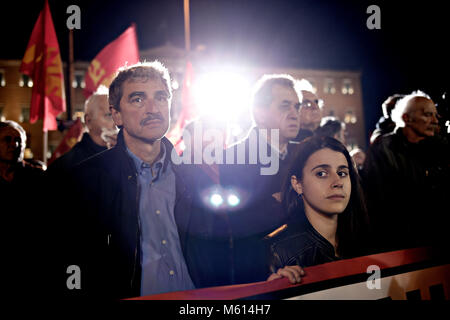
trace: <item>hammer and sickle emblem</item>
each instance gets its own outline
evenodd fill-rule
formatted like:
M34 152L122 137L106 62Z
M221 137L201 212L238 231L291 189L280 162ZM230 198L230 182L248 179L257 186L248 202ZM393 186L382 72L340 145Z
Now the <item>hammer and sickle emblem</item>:
M77 143L77 139L73 137L71 138L69 138L67 142L67 145L71 148Z
M99 81L105 74L105 70L102 68L101 67L101 63L98 61L94 59L89 67L89 75L93 81L96 87Z
M25 55L23 59L23 62L28 64L28 63L32 62L35 57L35 45L33 45L27 49Z

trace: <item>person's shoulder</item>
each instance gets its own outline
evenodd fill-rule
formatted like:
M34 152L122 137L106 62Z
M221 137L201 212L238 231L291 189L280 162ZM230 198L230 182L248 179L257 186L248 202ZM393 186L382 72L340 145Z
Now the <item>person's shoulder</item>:
M397 148L400 138L398 133L396 132L391 132L389 133L383 134L378 136L373 142L370 146L369 150L373 152L385 152L389 150Z
M72 149L55 159L48 167L48 171L51 172L57 170L67 170L77 164L75 163L74 162L74 157L77 149L77 145L75 145Z
M32 163L24 162L22 167L21 168L25 174L30 175L37 177L41 177L43 176L45 172L42 168L37 165Z
M311 238L303 224L297 223L289 223L281 226L276 229L267 235L265 236L265 240L269 242L274 246L282 246L286 244L293 244L291 245L299 244L303 245L311 242Z
M249 149L249 142L250 140L248 136L227 146L224 150L224 155L226 158L227 154L229 159L231 153L232 154L233 154L235 159L237 156L238 152L242 152L242 150L245 150L247 154L247 150ZM224 163L226 163L225 160Z
M293 259L298 262L303 261L303 257L310 255L310 252L316 250L317 244L312 238L308 231L298 225L286 225L288 224L282 226L270 234L265 237L266 243L271 252L277 256L281 260L283 264L289 264L294 263Z
M89 178L89 176L109 175L113 175L117 173L120 169L126 165L122 156L123 151L116 147L103 151L85 159L71 167L69 170L70 175L76 178L76 176L85 177Z

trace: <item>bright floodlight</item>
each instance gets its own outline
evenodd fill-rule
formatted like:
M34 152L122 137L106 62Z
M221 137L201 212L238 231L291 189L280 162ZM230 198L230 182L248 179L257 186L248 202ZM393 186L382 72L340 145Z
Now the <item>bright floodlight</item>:
M239 197L234 194L230 194L232 195L229 195L227 200L229 205L233 207L238 205L240 202L240 201Z
M207 115L211 115L218 119L230 121L233 121L234 117L240 114L244 108L248 108L250 92L250 86L247 80L235 73L227 72L217 72L202 75L197 79L193 89L197 105L201 114Z
M216 193L212 195L211 195L210 199L210 203L214 206L216 207L220 206L223 202L223 199L221 195Z

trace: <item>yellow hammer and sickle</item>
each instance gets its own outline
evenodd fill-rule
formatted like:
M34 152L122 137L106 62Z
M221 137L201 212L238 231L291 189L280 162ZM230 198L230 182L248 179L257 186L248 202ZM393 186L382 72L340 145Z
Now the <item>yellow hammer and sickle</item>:
M29 63L33 61L35 56L35 45L32 45L32 46L28 48L23 59L23 62L28 64Z
M89 67L88 74L89 72L89 75L93 81L96 87L100 79L104 76L105 72L106 71L102 68L101 67L101 63L98 61L94 59Z
M58 75L62 73L62 69L60 57L57 48L53 47L48 47L47 50L47 61L49 62L47 68L47 73L51 74L53 73Z
M107 87L109 87L111 83L115 76L115 74L114 73L109 76L110 77L105 77L101 83L103 85Z
M67 145L71 148L77 143L77 138L73 137L71 139L70 137L67 141Z
M55 47L47 47L47 59L48 63L47 68L46 87L45 91L47 95L54 95L61 98L62 90L62 84L61 82L62 70L60 58L58 51Z

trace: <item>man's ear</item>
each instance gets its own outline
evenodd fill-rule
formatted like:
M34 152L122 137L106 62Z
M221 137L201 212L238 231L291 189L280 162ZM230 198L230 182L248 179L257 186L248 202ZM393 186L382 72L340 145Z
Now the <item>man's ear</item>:
M291 184L294 190L300 195L303 193L302 186L300 180L299 181L295 175L292 175L291 178Z
M402 115L402 120L406 123L404 124L409 123L411 122L411 116L407 113L405 113Z
M116 126L122 126L123 124L123 123L120 111L116 110L115 108L110 106L110 111L114 122Z
M84 124L86 125L90 122L91 118L89 114L87 113L85 113L84 116Z
M86 113L84 114L84 118L83 120L85 128L87 128L88 131L90 131L91 123L92 118L90 114Z

